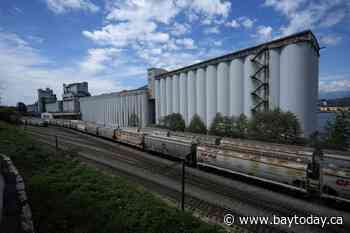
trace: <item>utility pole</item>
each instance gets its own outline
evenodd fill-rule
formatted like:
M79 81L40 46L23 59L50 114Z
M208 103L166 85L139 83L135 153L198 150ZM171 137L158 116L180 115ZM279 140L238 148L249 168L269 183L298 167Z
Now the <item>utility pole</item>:
M181 207L182 211L184 211L185 194L185 161L187 160L183 159L182 162L182 192Z

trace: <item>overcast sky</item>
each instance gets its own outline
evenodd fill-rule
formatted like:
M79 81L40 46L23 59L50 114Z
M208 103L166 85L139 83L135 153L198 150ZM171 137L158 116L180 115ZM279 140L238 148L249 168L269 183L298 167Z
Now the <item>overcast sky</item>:
M97 94L138 87L146 84L146 70L150 67L160 67L171 69L203 60L257 44L275 38L311 28L322 46L327 47L321 51L320 70L320 92L350 91L350 0L237 0L233 1L219 0L133 0L126 1L110 0L0 0L0 81L2 104L13 105L20 101L29 104L35 102L37 88L51 87L60 99L62 92L62 84L79 81L88 81L90 93Z

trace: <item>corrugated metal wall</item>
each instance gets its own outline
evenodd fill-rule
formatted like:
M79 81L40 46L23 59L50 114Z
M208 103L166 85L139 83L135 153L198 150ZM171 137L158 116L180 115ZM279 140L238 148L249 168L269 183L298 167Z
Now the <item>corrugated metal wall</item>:
M156 78L155 83L156 121L158 124L160 118L171 113L181 113L187 125L188 125L194 114L198 114L209 128L217 112L227 116L238 116L242 113L251 118L252 114L252 109L256 106L252 94L257 86L251 76L257 72L257 66L252 61L254 54L227 61L223 61L213 64L204 65L187 70L169 74L169 76L164 75L160 78ZM296 44L291 44L277 48L269 49L268 54L268 82L269 86L268 91L269 109L279 108L290 111L296 114L300 121L305 134L308 135L316 129L316 114L318 86L318 55L314 48L307 42L301 42Z
M92 122L99 124L114 126L125 127L129 126L130 117L134 114L137 116L141 126L145 126L149 123L148 118L149 111L148 110L148 95L146 90L138 90L136 91L124 92L107 94L96 96L80 98L80 104L81 114L82 120Z

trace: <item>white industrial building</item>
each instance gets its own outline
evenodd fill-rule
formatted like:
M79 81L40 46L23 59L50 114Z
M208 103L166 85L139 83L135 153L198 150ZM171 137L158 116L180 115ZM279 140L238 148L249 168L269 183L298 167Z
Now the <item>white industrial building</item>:
M188 126L194 114L198 114L209 129L215 115L219 112L226 116L238 116L243 113L249 118L257 111L264 111L276 108L295 113L299 120L305 136L316 130L316 118L318 91L319 47L318 42L310 30L296 34L205 61L171 71L167 71L163 69L152 68L148 70L148 86L142 89L82 98L80 100L81 116L83 120L104 124L115 125L122 127L127 126L130 115L135 112L142 122L142 126L152 123L159 123L161 118L172 113L180 113Z
M90 97L84 97L79 99L80 103L81 115L82 120L99 124L104 125L119 127L126 127L130 125L129 122L132 115L137 116L138 122L140 126L146 126L149 122L150 117L149 112L148 91L146 87L139 89L99 95Z
M166 115L173 113L180 113L188 125L195 112L205 122L208 128L217 112L227 116L237 116L243 113L250 118L255 111L262 111L279 107L283 110L295 113L299 119L305 136L316 130L316 116L318 92L319 44L310 30L279 39L250 48L242 50L192 65L168 72L164 72L155 76L154 88L156 122Z

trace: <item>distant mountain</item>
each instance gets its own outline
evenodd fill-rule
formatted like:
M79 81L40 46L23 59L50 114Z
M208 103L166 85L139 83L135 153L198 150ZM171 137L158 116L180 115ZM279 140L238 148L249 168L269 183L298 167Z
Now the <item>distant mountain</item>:
M336 92L320 92L319 95L319 99L334 99L339 98L350 97L350 92L348 91L338 91Z
M350 97L344 97L344 98L328 99L326 100L327 104L327 106L331 106L344 107L350 106ZM320 105L325 100L323 99L319 101Z

